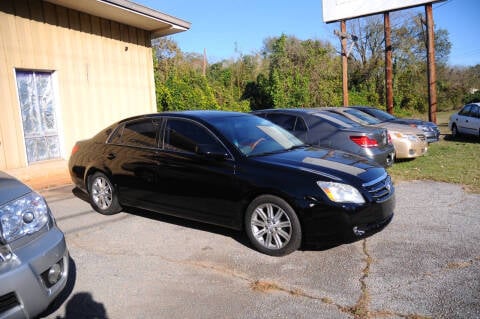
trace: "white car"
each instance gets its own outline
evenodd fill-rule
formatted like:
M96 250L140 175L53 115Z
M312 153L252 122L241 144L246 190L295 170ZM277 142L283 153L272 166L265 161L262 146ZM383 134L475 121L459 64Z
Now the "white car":
M450 116L449 125L453 138L463 134L468 135L480 136L480 103L472 103L464 106L462 108L459 112L455 113Z

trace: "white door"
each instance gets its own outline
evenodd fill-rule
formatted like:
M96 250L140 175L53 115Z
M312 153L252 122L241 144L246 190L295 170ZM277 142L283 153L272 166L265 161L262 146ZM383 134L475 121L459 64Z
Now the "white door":
M52 159L57 159L61 157L60 144L56 111L51 72L43 72L16 70L16 77L21 113L27 158L28 164Z

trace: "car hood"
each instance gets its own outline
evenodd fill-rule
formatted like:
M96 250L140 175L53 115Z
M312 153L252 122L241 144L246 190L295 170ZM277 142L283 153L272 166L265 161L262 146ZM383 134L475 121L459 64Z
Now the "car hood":
M335 180L342 180L346 179L350 180L353 176L357 177L363 182L368 182L386 173L384 168L361 157L344 152L331 149L308 147L309 148L298 149L267 155L255 157L255 160L261 162L273 165L278 165L307 171Z
M406 134L412 134L416 135L420 134L424 134L422 130L410 126L405 124L400 124L389 122L383 122L378 124L372 125L376 127L381 127L385 128L390 131L395 131Z
M0 172L0 206L31 192L30 188L13 177L1 171Z
M417 119L412 119L398 118L396 119L391 121L391 122L400 124L411 125L420 125L432 127L435 127L436 125L435 123L421 120Z

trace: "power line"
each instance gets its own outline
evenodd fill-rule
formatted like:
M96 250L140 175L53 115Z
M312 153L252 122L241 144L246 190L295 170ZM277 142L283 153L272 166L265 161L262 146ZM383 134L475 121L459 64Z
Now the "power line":
M437 9L444 6L445 5L452 2L454 0L448 0L440 4L438 4L438 5L433 8L436 9Z

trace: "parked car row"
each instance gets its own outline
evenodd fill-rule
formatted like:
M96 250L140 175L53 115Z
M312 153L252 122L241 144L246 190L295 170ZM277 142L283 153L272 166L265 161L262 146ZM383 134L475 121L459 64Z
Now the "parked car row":
M434 123L421 120L417 119L399 118L392 115L384 111L377 108L365 106L353 106L353 108L357 109L370 115L382 122L396 123L401 124L408 125L412 127L417 128L423 131L427 139L427 142L430 143L439 141L440 133L438 126Z
M353 153L370 159L386 167L392 166L395 158L413 158L423 155L427 151L429 142L439 141L439 129L434 123L417 120L401 120L391 116L387 113L370 107L329 107L327 108L303 108L281 109L269 109L252 112L253 114L263 117L281 126L292 133L307 144L333 148Z

